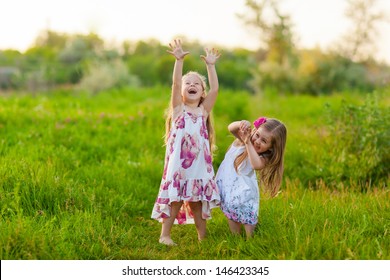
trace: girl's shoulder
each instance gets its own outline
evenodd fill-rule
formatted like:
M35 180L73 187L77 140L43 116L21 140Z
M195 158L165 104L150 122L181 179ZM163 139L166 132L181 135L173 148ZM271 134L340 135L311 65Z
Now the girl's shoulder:
M240 153L245 150L245 146L237 139L233 141L233 142L228 149L227 152L234 153L232 154Z
M243 142L238 139L235 139L232 144L231 146L236 148L236 149L240 148L244 148L245 146Z
M203 116L208 117L209 113L207 111L204 107L203 104L200 104L199 107L201 112Z
M178 105L172 109L172 120L174 120L183 112L184 104L182 103Z

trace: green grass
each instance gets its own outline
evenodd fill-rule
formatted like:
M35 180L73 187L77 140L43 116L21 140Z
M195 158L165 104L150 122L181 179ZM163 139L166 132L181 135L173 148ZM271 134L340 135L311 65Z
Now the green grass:
M358 105L365 101L363 97L345 94L328 97L293 96L274 97L270 96L251 96L244 92L221 91L214 113L218 149L214 159L215 171L223 159L224 153L232 140L226 129L229 122L239 119L254 119L261 115L272 116L284 121L289 131L286 155L285 179L281 194L273 200L262 194L259 225L252 240L246 240L244 236L233 236L229 233L227 221L219 209L213 209L213 217L208 223L208 238L201 243L197 242L195 225L174 225L171 236L180 246L167 248L157 242L162 225L150 218L161 178L165 150L163 146L164 122L163 113L169 100L169 88L154 88L115 90L92 96L67 92L44 94L34 96L17 94L0 97L0 259L7 259L250 259L390 259L390 194L386 184L372 186L364 192L357 191L352 177L350 185L342 189L333 188L322 180L306 183L311 166L305 166L306 160L325 169L318 154L321 148L321 133L326 128L323 122L326 102L338 110L342 99ZM382 97L380 103L382 107L388 107L389 99Z

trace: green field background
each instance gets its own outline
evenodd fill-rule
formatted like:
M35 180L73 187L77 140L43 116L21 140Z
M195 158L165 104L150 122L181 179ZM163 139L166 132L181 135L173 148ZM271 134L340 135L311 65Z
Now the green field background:
M170 87L157 87L149 88L112 90L95 95L62 90L34 95L26 94L4 94L0 96L0 259L69 259L73 260L164 259L297 259L301 260L314 259L390 259L390 195L388 187L388 169L389 91L361 94L346 93L327 96L282 96L253 94L221 89L213 112L217 147L214 158L215 172L233 138L228 133L227 126L231 121L245 119L252 121L260 116L275 117L284 122L289 130L285 158L285 174L280 194L275 199L262 192L259 224L252 239L246 241L245 236L231 236L227 222L220 209L214 209L208 224L208 238L199 244L194 225L174 225L171 236L179 246L167 247L158 243L161 225L150 217L161 179L165 149L163 145L164 113L169 101ZM347 105L361 113L349 131L346 122L337 123L337 119L346 120ZM354 143L360 143L363 147L351 150ZM345 135L356 137L346 140ZM375 145L368 150L366 145Z

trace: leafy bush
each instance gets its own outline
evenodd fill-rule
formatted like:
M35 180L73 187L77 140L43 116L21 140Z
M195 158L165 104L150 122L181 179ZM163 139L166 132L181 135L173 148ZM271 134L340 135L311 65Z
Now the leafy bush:
M260 63L257 70L254 74L255 83L255 87L259 87L261 89L268 89L272 91L275 89L277 93L288 93L295 92L296 76L296 72L294 68L287 64L285 65L281 65L274 62L269 62L265 61L265 62Z
M349 184L358 185L363 191L374 184L379 185L385 185L388 180L390 162L388 145L390 138L389 132L390 116L389 111L379 105L379 98L377 94L372 94L367 97L363 105L359 106L343 103L341 109L336 111L329 107L327 115L329 134L325 143L323 153L323 161L327 168L327 175L324 179L330 184L333 182L342 182L339 185Z
M87 74L84 76L79 85L80 89L88 91L94 94L107 89L115 87L126 86L139 86L140 84L139 79L135 76L129 74L126 66L120 59L115 61L102 63L96 62L91 63L88 70Z

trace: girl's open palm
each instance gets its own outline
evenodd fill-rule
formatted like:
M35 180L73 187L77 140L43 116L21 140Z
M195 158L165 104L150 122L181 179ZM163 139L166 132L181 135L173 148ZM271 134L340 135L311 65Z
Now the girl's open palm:
M206 64L210 65L214 65L218 59L221 55L218 50L214 49L210 50L206 48L205 50L206 54L206 56L202 55L201 54L201 58L205 61Z
M180 39L174 40L174 44L173 46L170 42L169 46L171 49L172 50L167 50L167 52L173 55L177 60L181 60L182 59L188 54L189 54L189 51L183 51L181 44L181 40Z

